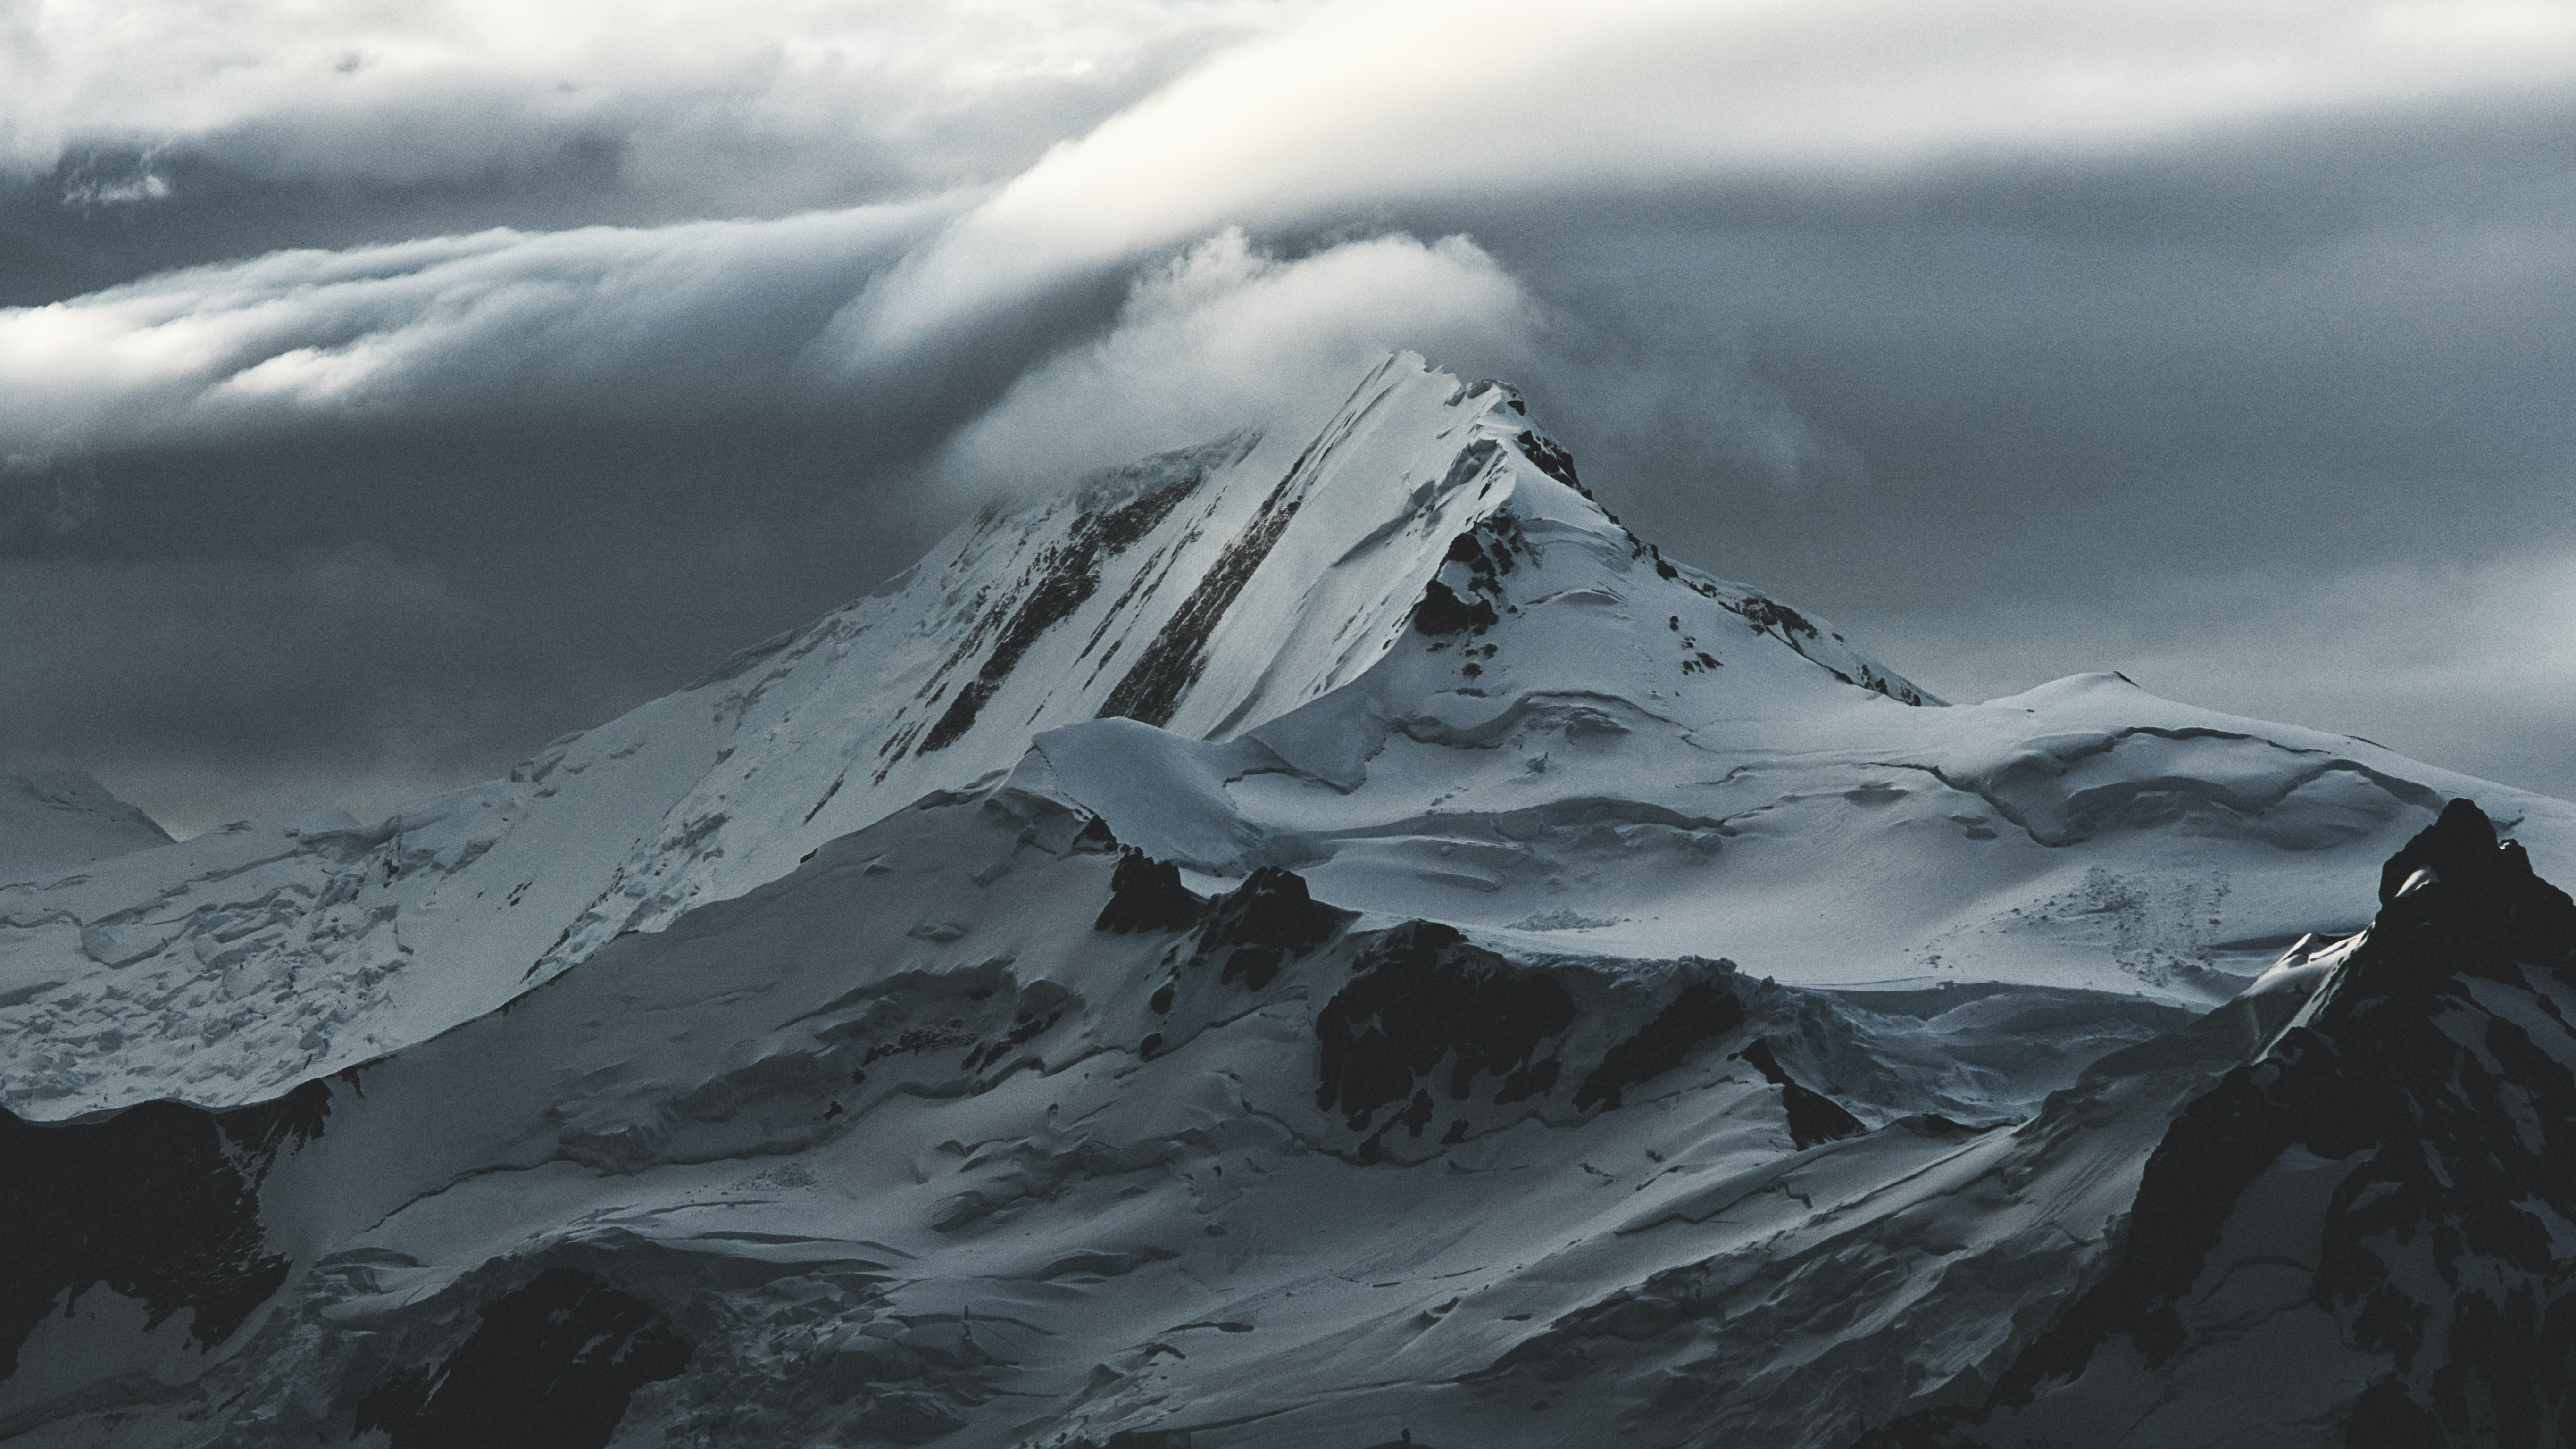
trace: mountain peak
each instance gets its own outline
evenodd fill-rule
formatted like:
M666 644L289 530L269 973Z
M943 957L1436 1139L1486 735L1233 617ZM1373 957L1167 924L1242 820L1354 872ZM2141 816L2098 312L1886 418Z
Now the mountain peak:
M325 811L214 832L0 888L0 1142L18 1171L1 1202L0 1435L164 1443L822 1443L995 1446L1758 1443L2334 1442L2347 1420L2415 1444L2563 1441L2576 1101L2575 909L2465 796L2484 799L2545 864L2576 868L2576 812L2333 736L2168 703L2111 674L1941 709L1811 615L1666 559L1601 508L1516 394L1396 358L1376 368L1318 433L1234 433L981 514L904 577L699 683L367 829Z
M745 651L696 686L554 743L505 777L424 800L368 832L316 832L288 820L143 852L58 899L93 928L24 954L16 986L34 999L113 961L127 976L117 996L86 999L80 1015L110 1048L57 1059L0 1087L21 1110L78 1112L167 1092L220 1106L366 1058L383 1042L490 1008L615 940L786 875L820 846L928 796L1001 778L1048 730L1126 720L1186 743L1237 739L1336 696L1353 720L1393 711L1424 717L1499 707L1508 672L1544 693L1575 687L1635 698L1694 721L1854 684L1909 701L1922 695L1795 609L1664 561L1590 500L1566 455L1504 383L1467 383L1402 353L1373 365L1323 427L1305 437L1253 428L1088 475L1067 489L981 512L900 577L810 626ZM160 892L220 872L239 915L164 927ZM162 1048L204 1027L189 999L207 962L217 962L231 1027L181 1059ZM1622 669L1597 669L1641 632L1659 646ZM327 994L297 987L317 972L340 984ZM318 916L345 909L353 919L319 930ZM1634 624L1669 619L1664 637Z

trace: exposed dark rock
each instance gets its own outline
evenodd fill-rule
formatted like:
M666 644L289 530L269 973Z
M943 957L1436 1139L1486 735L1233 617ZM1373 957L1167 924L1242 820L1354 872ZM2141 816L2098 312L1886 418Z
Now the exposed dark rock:
M1444 557L1444 562L1466 564L1474 573L1486 576L1509 572L1517 565L1513 548L1493 546L1493 540L1517 540L1519 530L1511 514L1498 513L1480 521L1477 526L1454 537Z
M1176 864L1152 859L1131 847L1123 849L1112 874L1110 898L1094 922L1093 930L1125 934L1149 931L1172 932L1185 931L1197 923L1206 904L1182 884Z
M277 1160L317 1138L329 1113L330 1087L312 1081L271 1102L216 1113L168 1101L145 1103L99 1121L62 1125L34 1125L0 1109L0 1379L15 1373L20 1348L49 1310L98 1286L142 1303L151 1328L188 1308L190 1338L209 1349L226 1340L286 1281L292 1262L271 1249L259 1215L259 1190Z
M1592 494L1580 483L1571 454L1550 439L1541 436L1530 430L1524 430L1514 439L1521 452L1546 475L1590 498Z
M1750 627L1757 632L1770 632L1786 640L1793 640L1793 635L1816 641L1821 637L1818 628L1793 608L1760 595L1751 595L1731 607L1747 620Z
M1632 560L1649 560L1658 578L1678 583L1746 620L1753 632L1770 634L1844 683L1875 692L1905 704L1919 706L1931 702L1920 690L1902 681L1883 676L1865 664L1853 661L1857 676L1825 662L1807 649L1809 642L1821 643L1827 637L1823 630L1795 610L1759 594L1731 594L1708 580L1686 577L1680 568L1662 557L1659 548L1628 533ZM1669 629L1679 633L1680 623L1678 616L1671 616ZM1703 667L1718 667L1713 656ZM1837 643L1844 642L1839 634L1830 636ZM1694 642L1685 644L1686 649L1697 648Z
M1747 1017L1743 1005L1731 992L1709 982L1692 982L1634 1036L1615 1045L1575 1091L1574 1103L1579 1109L1600 1101L1608 1110L1620 1107L1624 1090L1680 1065L1695 1045L1741 1026Z
M2446 1443L2440 1420L2409 1398L2403 1385L2392 1378L2375 1383L2355 1400L2346 1435L2347 1449L2443 1449Z
M1469 943L1452 927L1414 920L1376 937L1355 957L1349 982L1319 1011L1316 1027L1321 1046L1318 1106L1341 1114L1352 1131L1367 1131L1384 1108L1403 1103L1359 1149L1361 1162L1379 1160L1379 1139L1397 1127L1418 1138L1434 1119L1436 1099L1465 1102L1476 1095L1479 1077L1492 1077L1490 1103L1504 1107L1555 1091L1574 1072L1585 1072L1571 1099L1576 1110L1616 1110L1625 1090L1680 1066L1699 1044L1743 1025L1746 1008L1722 982L1689 981L1634 1034L1608 1048L1588 1070L1563 1054L1583 1010L1557 964L1522 965ZM1460 1118L1442 1141L1462 1141L1471 1125Z
M1435 578L1428 585L1414 613L1413 626L1420 633L1434 637L1466 633L1473 629L1490 627L1499 621L1492 605L1484 599L1463 600L1444 583Z
M1015 597L994 606L960 650L963 654L1007 607L1011 610L995 644L974 678L963 685L919 745L923 755L945 748L973 726L982 708L1039 638L1086 603L1100 587L1100 561L1120 553L1148 533L1201 484L1204 472L1196 470L1117 508L1078 519L1062 542L1045 547L1025 572Z
M1216 965L1220 984L1238 984L1255 992L1268 986L1288 958L1316 950L1356 918L1356 914L1313 901L1303 878L1285 869L1267 866L1254 871L1238 889L1210 903L1206 926L1191 961L1193 971Z
M2336 1178L2315 1232L2310 1302L2332 1315L2347 1345L2382 1359L2384 1370L2348 1407L2347 1444L2541 1449L2576 1433L2576 1281L2559 1258L2547 1218L2576 1219L2576 1036L2557 1001L2576 971L2576 902L2534 874L2518 845L2497 845L2492 823L2468 801L2455 800L2384 869L2381 911L2366 940L2319 990L2309 1021L2289 1028L2262 1058L2233 1070L2178 1117L2148 1164L2127 1227L2102 1278L2009 1366L1983 1404L1916 1414L1861 1442L1878 1447L2013 1442L2012 1415L2046 1396L2083 1393L2098 1349L2125 1338L2152 1369L2206 1343L2193 1314L2196 1288L2250 1188L2295 1148Z
M1445 1060L1451 1064L1444 1087L1452 1100L1464 1100L1480 1073L1504 1078L1531 1065L1543 1041L1561 1034L1575 1021L1576 1005L1563 986L1547 976L1515 969L1494 954L1470 946L1453 927L1410 921L1374 941L1354 963L1352 978L1326 1005L1316 1020L1322 1054L1317 1105L1342 1114L1352 1131L1365 1130L1377 1112L1392 1103L1409 1101Z
M1829 1098L1795 1081L1779 1062L1768 1041L1759 1038L1734 1056L1761 1072L1767 1081L1780 1088L1794 1147L1802 1151L1814 1145L1861 1135L1867 1131L1865 1124ZM1945 1119L1928 1118L1945 1126L1957 1127Z
M1183 696L1204 671L1209 639L1292 520L1304 498L1296 487L1314 450L1312 444L1267 495L1242 533L1230 543L1104 701L1097 718L1125 717L1158 727L1169 723Z
M1043 1035L1061 1021L1065 1013L1062 1009L1042 1013L1032 1009L1025 1009L1016 1014L1010 1028L984 1048L970 1053L960 1066L964 1070L976 1070L979 1065L998 1065L1005 1055Z
M478 1328L443 1363L401 1371L378 1385L356 1407L355 1432L383 1429L396 1449L601 1449L610 1442L636 1388L681 1374L692 1349L651 1305L577 1269L555 1267L483 1307Z
M2391 905L2415 871L2429 869L2439 878L2453 879L2474 890L2496 875L2494 854L2500 847L2491 821L2471 801L2456 798L2444 805L2434 825L2419 833L2383 865L2377 900L2383 909ZM2519 874L2529 874L2528 858L2521 858L2519 845L2509 846L2518 859Z
M1440 637L1482 631L1499 622L1498 607L1505 603L1500 577L1511 572L1526 549L1518 518L1505 510L1487 516L1452 539L1440 570L1428 584L1413 616L1413 627L1425 636Z
M810 824L815 817L840 791L846 780L846 770L836 777L824 793L806 813L801 823Z

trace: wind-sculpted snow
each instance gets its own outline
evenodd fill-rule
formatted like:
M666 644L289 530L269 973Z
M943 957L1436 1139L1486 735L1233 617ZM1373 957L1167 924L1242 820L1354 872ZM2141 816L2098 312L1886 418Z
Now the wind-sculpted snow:
M2079 678L1983 705L1909 709L1845 684L1716 601L1673 586L1604 519L1581 529L1538 510L1582 501L1551 483L1453 539L1402 637L1350 685L1224 741L1197 741L1112 720L1044 732L1036 743L1064 787L1146 852L1222 876L1283 865L1339 906L1440 921L1512 949L1640 957L1722 952L1803 984L1852 986L1995 980L2152 996L2203 1009L2229 997L2301 934L2347 934L2367 918L2367 896L2350 885L2470 783L2355 740L2222 716L2154 699L2116 675ZM2497 789L2534 845L2576 863L2568 806Z
M0 1432L33 1445L930 1445L998 1449L1954 1443L2342 1442L2350 1424L2438 1443L2547 1442L2564 1415L2563 1251L2576 1252L2557 1124L2576 1110L2560 898L2526 871L2576 871L2576 812L2324 733L2210 714L2094 674L1978 705L1942 705L1803 611L1665 559L1602 508L1517 396L1393 359L1315 436L1233 435L982 516L878 595L742 656L710 680L371 828L326 811L62 862L0 889L0 1076L9 1176L0 1191ZM2469 829L2473 792L2520 845Z

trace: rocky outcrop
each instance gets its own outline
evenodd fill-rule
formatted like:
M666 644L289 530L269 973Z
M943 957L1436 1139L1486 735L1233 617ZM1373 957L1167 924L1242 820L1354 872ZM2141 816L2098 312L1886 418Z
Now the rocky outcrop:
M2259 1059L2235 1070L2181 1114L2151 1158L2116 1248L2099 1281L2006 1371L1983 1403L1910 1416L1862 1442L1874 1446L2150 1442L2188 1422L2277 1425L2270 1442L2426 1449L2542 1449L2576 1433L2576 901L2541 878L2472 802L2456 799L2383 870L2379 913L2366 938Z

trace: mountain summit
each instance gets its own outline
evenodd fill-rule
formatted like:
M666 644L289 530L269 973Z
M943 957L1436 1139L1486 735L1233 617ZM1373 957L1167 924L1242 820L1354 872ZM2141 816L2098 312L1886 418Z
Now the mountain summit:
M1784 604L1664 562L1582 493L1571 462L1507 386L1461 383L1403 355L1374 368L1319 434L1299 440L1247 432L1093 475L1012 513L990 509L866 599L741 654L700 684L549 747L505 778L429 799L371 828L327 810L223 830L71 879L68 869L0 888L19 929L0 931L0 1000L82 1001L50 1031L91 1049L20 1066L0 1090L13 1109L52 1117L167 1095L213 1107L252 1101L492 1009L626 932L659 930L688 909L786 875L812 850L936 790L962 788L1018 766L1036 733L1092 718L1126 718L1182 741L1233 739L1335 692L1409 690L1428 699L1504 698L1490 627L1504 571L1521 559L1579 552L1586 583L1545 603L1545 619L1606 612L1616 635L1643 614L1687 620L1629 661L1563 659L1601 690L1710 712L1736 702L1840 694L1849 683L1912 701L1921 693ZM1598 640L1539 629L1536 647L1592 654ZM1577 683L1553 663L1530 657L1542 683ZM113 971L114 994L73 985Z
M1313 436L1244 431L982 515L871 597L738 657L710 679L370 828L326 811L21 868L0 888L1 1432L41 1444L1260 1446L1660 1443L2204 1442L2203 1428L2323 1445L2394 1423L2432 1444L2561 1423L2556 1359L2480 1357L2481 1334L2554 1319L2567 1186L2545 1171L2562 921L2533 873L2576 870L2576 808L2444 773L2359 741L2178 706L2103 673L1980 704L1943 705L1809 614L1664 558L1602 508L1518 395L1393 357ZM2462 1180L2391 1164L2432 1131L2521 1197L2450 1244ZM2327 1365L2289 1409L2255 1402L2238 1346L2279 1331ZM2368 1042L2407 1042L2404 1072L2371 1075ZM2205 1379L2201 1418L2156 1415Z

